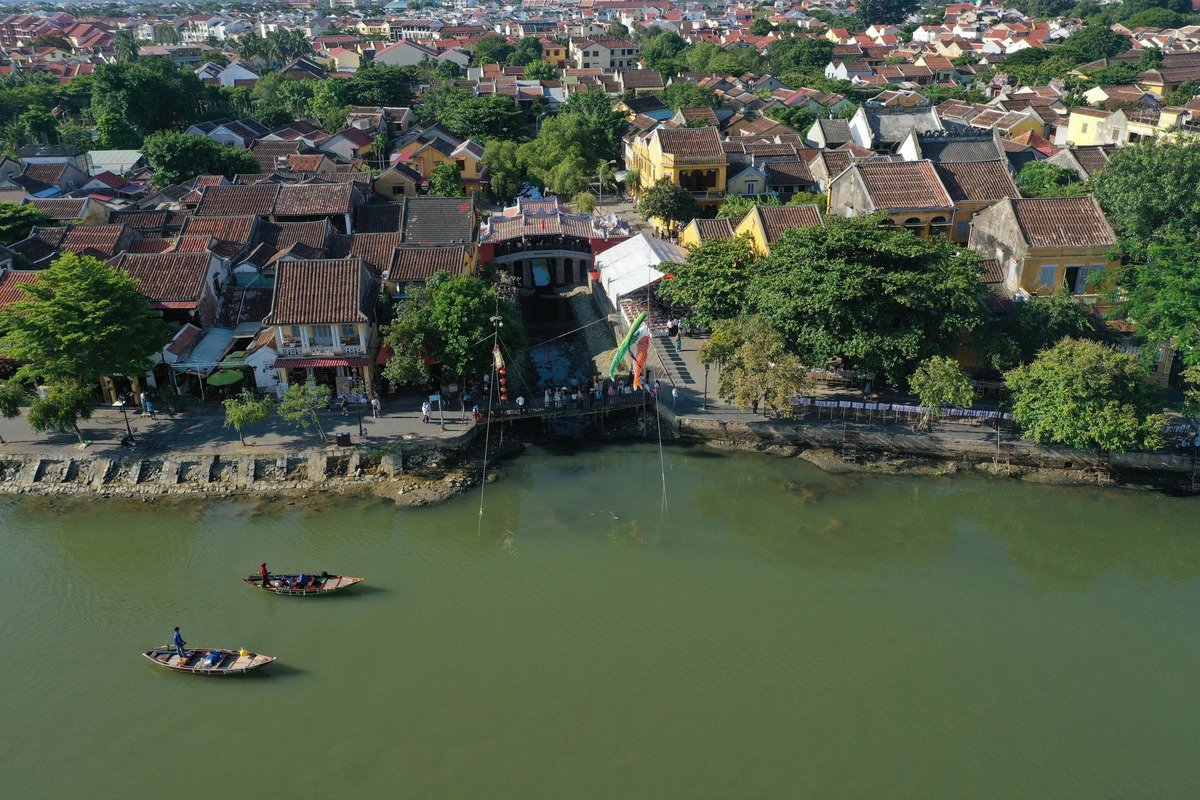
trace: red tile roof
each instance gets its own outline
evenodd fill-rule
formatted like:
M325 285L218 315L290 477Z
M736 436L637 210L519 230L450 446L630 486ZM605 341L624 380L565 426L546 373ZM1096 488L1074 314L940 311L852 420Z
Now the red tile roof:
M150 301L153 306L170 302L174 308L182 307L180 303L197 304L203 289L203 281L211 256L206 253L169 253L140 255L124 254L113 261L114 265L126 271L138 282L138 291Z
M363 295L364 268L360 259L341 260L302 260L278 262L272 311L265 321L268 325L357 323L368 319L368 314L362 305Z
M81 218L88 200L84 198L29 198L29 204L56 220L69 221Z
M267 216L271 214L281 187L275 184L258 184L247 186L236 185L228 186L207 186L202 189L202 197L194 214L199 217L236 216L248 215Z
M1079 197L1009 199L1017 224L1031 247L1050 248L1076 246L1110 246L1116 243L1115 235L1093 197L1089 195Z
M391 267L396 248L402 244L403 237L400 232L390 233L361 233L337 236L335 242L331 247L331 256L338 258L361 258L369 269L376 274L380 274Z
M237 242L245 244L249 242L257 219L253 216L230 216L228 217L188 217L183 224L181 235L208 235L218 240Z
M33 283L39 281L40 270L9 270L0 275L0 311L7 309L12 303L24 298L25 294L18 288L20 285Z
M877 208L887 210L946 209L953 208L953 201L940 181L930 161L914 161L910 162L866 162L853 165L850 169L858 171L862 178L869 196Z
M353 183L327 184L315 184L289 185L280 186L273 213L278 216L298 216L343 215L351 212L355 188ZM263 188L260 185L246 188Z
M395 249L393 261L388 272L388 279L396 281L425 281L439 271L447 271L456 276L463 274L469 251L464 247L448 247L408 246Z
M935 166L937 173L954 201L993 201L1005 198L1019 197L1020 193L1013 182L1006 166L999 161L981 162L940 163Z
M774 242L788 229L822 225L822 218L818 207L812 204L799 206L758 206L756 210L762 222L765 236L768 243Z
M715 126L703 128L678 128L674 129L658 128L650 135L658 137L663 152L683 158L700 158L723 159L725 155Z

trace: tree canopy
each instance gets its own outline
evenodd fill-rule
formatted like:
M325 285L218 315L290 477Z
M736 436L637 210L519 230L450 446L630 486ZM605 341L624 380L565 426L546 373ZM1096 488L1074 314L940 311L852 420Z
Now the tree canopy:
M217 143L205 136L191 135L173 131L163 131L146 136L141 149L154 171L156 182L161 186L177 184L201 174L223 175L231 179L235 174L260 173L259 162L247 151Z
M804 366L787 348L783 335L760 316L745 316L715 323L712 336L700 349L698 356L703 363L721 363L718 392L721 398L742 408L757 410L760 404L769 409L790 411L792 398L798 397L811 387L812 383Z
M204 85L193 70L179 67L168 57L147 57L129 62L97 65L93 74L92 115L97 121L110 115L124 121L139 138L164 130L181 130L201 118L200 100L205 94Z
M1030 161L1018 173L1018 182L1024 195L1031 197L1053 197L1076 196L1084 194L1084 188L1073 171L1044 161Z
M1096 198L1122 238L1122 246L1135 252L1157 237L1174 230L1195 234L1200 233L1200 193L1195 190L1200 184L1200 140L1170 141L1150 138L1114 152L1104 170L1092 177Z
M903 23L909 15L917 11L920 7L920 0L858 0L855 7L859 15L866 24L881 23Z
M426 92L424 96L427 110L434 118L452 132L460 136L482 140L488 138L519 139L526 130L525 118L513 98L502 94L493 94L476 97L466 91L449 86Z
M1070 291L1064 288L1049 297L1035 297L1023 303L1018 303L1013 311L990 320L976 338L976 346L983 366L996 374L1001 374L1019 366L1032 362L1039 352L1052 346L1063 338L1090 339L1105 342L1111 337L1102 320L1089 313L1087 307L1075 302Z
M1011 371L1006 376L1014 417L1026 433L1040 443L1061 444L1084 450L1117 453L1133 449L1152 449L1162 443L1161 429L1166 420L1158 411L1160 407L1154 390L1145 380L1142 369L1132 357L1116 349L1092 341L1066 339L1044 351L1030 364Z
M40 280L20 285L24 296L10 305L0 318L5 333L0 342L0 352L22 363L14 375L21 381L52 383L74 383L89 387L103 375L142 375L151 365L151 356L170 340L170 330L137 290L135 281L126 273L88 256L65 253L39 274Z
M747 290L761 265L761 261L748 235L723 239L707 239L690 248L687 263L666 265L665 271L675 275L673 279L662 281L658 294L672 302L688 306L691 310L691 318L703 325L710 326L720 320L728 320L747 312Z
M969 377L955 359L943 356L933 356L920 363L909 378L910 390L916 395L921 406L925 408L924 421L927 426L931 426L933 421L941 417L942 408L947 406L968 407L974 402L975 391Z
M28 237L34 226L49 226L54 224L54 220L49 216L32 205L19 205L3 201L0 205L0 244L11 245Z
M644 192L639 203L639 212L649 218L656 218L665 222L669 227L688 222L698 216L698 207L694 199L688 191L664 178Z
M750 304L783 333L793 350L809 366L822 366L839 356L857 368L874 371L898 386L917 362L932 356L955 353L964 334L982 322L977 296L981 287L978 257L940 237L924 239L906 230L878 227L878 216L850 218L827 217L824 225L787 230L776 242L749 290Z
M430 360L441 365L443 375L459 375L487 370L492 357L490 343L495 329L490 318L498 314L503 323L499 329L502 351L510 357L525 350L526 340L511 303L498 297L497 290L478 278L440 272L429 279L424 287L411 290L410 296L385 334L385 341L394 354L385 367L383 372L390 381L404 385L425 384L431 377Z
M452 197L461 197L465 195L460 168L454 163L445 162L437 165L432 169L429 181L429 189L431 194Z
M658 95L664 104L673 110L678 110L682 108L716 107L720 104L720 100L711 88L688 82L680 81L672 84Z

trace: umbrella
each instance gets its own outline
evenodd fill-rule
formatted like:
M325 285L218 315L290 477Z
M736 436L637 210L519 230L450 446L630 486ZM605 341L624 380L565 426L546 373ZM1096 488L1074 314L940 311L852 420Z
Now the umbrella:
M205 379L207 384L213 386L224 386L233 384L242 380L244 377L242 373L238 371L222 369L214 373Z

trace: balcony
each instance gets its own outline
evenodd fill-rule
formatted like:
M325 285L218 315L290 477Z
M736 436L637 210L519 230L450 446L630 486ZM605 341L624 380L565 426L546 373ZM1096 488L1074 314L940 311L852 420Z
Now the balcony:
M290 344L279 349L280 356L289 357L324 357L347 356L362 356L365 352L364 347L357 345L348 345L339 347L327 346L311 346L307 348Z

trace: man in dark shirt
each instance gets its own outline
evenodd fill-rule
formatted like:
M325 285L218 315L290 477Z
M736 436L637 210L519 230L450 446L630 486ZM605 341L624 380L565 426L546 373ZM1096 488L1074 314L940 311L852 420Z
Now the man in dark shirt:
M178 655L182 658L186 658L186 654L184 650L185 641L182 638L179 627L174 627L174 646Z

